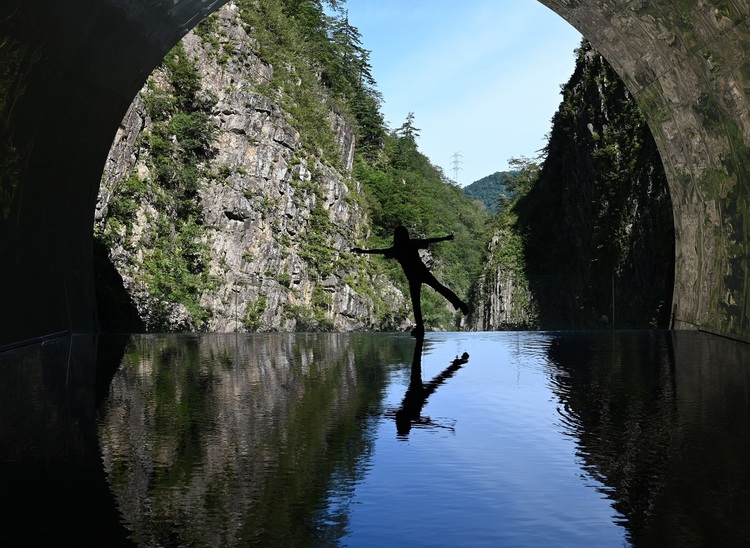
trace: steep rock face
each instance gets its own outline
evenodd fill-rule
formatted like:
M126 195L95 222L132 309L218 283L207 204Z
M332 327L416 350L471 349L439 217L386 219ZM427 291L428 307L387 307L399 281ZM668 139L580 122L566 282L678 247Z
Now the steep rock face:
M331 112L330 119L340 150L343 174L306 151L299 133L287 122L288 116L274 100L258 92L258 86L269 83L274 71L254 53L254 41L243 29L235 6L230 3L218 12L210 42L191 32L182 42L183 51L199 77L200 87L193 102L205 105L212 127L206 155L193 167L199 178L193 198L199 219L178 226L173 220L175 254L189 228L195 231L192 256L186 268L204 281L173 294L190 293L183 303L155 282L168 275L153 274L155 259L149 252L165 208L153 192L139 190L126 223L106 225L113 216L112 197L124 191L127 178L146 184L162 176L155 158L153 106L147 105L149 94L161 93L164 98L179 90L166 68L159 69L133 103L112 146L101 187L96 220L99 232L108 234L109 254L147 329L173 330L196 329L215 331L405 329L407 310L403 294L348 250L368 235L368 221L360 201L360 186L346 174L353 164L354 132L342 118ZM217 55L217 43L234 53L229 57ZM187 147L174 136L170 137L181 151Z
M527 272L532 290L540 306L540 321L543 328L574 327L591 327L614 324L620 327L669 327L674 267L674 233L670 198L665 174L654 140L634 100L610 65L587 42L579 49L575 72L563 90L563 102L554 117L545 161L536 184L517 204L518 224L523 237Z
M530 290L528 281L523 270L523 261L512 258L512 249L518 242L513 241L518 237L508 228L497 230L489 243L487 251L488 259L477 282L474 299L475 306L470 320L472 329L478 331L534 329L538 321L537 308Z
M750 225L745 221L750 213L750 202L746 199L750 186L750 104L748 100L750 36L748 29L750 6L747 2L717 2L705 0L690 2L652 2L540 0L577 27L613 65L637 100L648 121L659 148L669 182L675 225L675 272L672 324L679 329L701 328L747 337L750 326L750 302L748 298Z
M547 329L610 327L669 327L674 266L674 229L665 174L653 139L632 97L607 62L586 43L579 49L575 72L563 90L564 98L555 116L544 162L531 188L520 196L512 208L501 213L479 288L476 329L499 329L523 326Z

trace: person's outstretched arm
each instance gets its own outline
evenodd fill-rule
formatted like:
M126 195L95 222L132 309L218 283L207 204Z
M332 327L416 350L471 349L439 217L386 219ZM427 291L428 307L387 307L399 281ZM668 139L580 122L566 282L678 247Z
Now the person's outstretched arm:
M364 249L357 247L351 249L352 252L360 254L380 254L387 255L391 253L393 249L392 247L387 248L383 249Z
M421 239L412 239L412 241L417 243L418 247L423 248L430 244L445 241L450 241L454 239L454 235L452 234L442 237L437 237Z

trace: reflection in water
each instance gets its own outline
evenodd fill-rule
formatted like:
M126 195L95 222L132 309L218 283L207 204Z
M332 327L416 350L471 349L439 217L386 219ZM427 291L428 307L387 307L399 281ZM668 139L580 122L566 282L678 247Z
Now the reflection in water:
M394 545L409 539L427 544L507 546L549 545L563 537L573 546L626 537L634 546L739 546L750 537L750 346L696 332L626 332L618 333L476 333L432 334L424 344L404 335L373 334L159 335L63 338L0 355L0 546L101 546ZM424 416L444 414L462 422L455 436L421 436L417 428L446 427ZM469 355L450 361L457 348L471 350L472 366L461 369ZM423 368L439 372L423 384ZM452 381L434 398L429 397L450 377ZM394 418L400 435L393 439Z
M577 439L578 453L587 471L604 484L614 506L624 517L630 540L637 546L744 546L750 537L750 469L747 465L750 443L750 346L702 333L638 332L617 335L559 334L552 342L548 352L553 389L560 401L563 431Z
M428 417L422 417L422 411L428 399L437 389L441 385L458 371L469 359L468 353L464 352L461 358L454 359L448 367L426 384L422 382L422 367L421 363L424 343L424 337L417 336L411 368L409 386L406 392L400 408L395 413L395 420L397 427L397 433L400 439L407 439L412 427L433 428L453 428L436 423Z
M265 336L209 335L182 337L139 336L132 339L100 415L100 435L105 468L120 509L137 544L145 546L182 545L212 546L261 545L330 545L343 536L347 525L347 502L355 482L360 478L373 443L368 422L378 415L387 371L381 364L397 362L400 345L378 345L374 336L330 334L306 335L278 334Z

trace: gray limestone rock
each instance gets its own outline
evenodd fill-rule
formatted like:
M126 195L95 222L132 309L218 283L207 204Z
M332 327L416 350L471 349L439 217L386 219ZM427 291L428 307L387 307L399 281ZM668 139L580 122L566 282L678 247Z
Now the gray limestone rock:
M217 13L218 38L239 53L222 65L198 35L189 33L182 44L201 76L202 96L214 98L211 114L216 130L212 156L203 167L208 176L200 181L199 200L210 256L208 269L216 284L198 297L207 317L200 325L180 303L165 303L144 283L143 264L139 261L141 241L159 211L144 200L130 230L110 248L110 256L119 271L131 293L147 326L153 325L157 312L170 330L201 329L211 331L259 331L308 329L351 330L403 329L408 327L405 296L382 276L369 275L364 258L352 256L348 251L369 233L369 220L356 199L348 199L360 192L358 183L350 178L355 138L351 127L333 111L329 117L339 145L345 171L339 172L303 151L300 134L289 123L281 106L255 90L257 85L268 82L274 70L255 56L253 39L247 35L238 20L235 6L230 3ZM99 224L106 218L107 206L122 181L133 173L148 177L147 163L137 145L138 135L150 127L141 98L134 100L112 146L100 192L96 216ZM169 86L158 70L151 78L149 86Z

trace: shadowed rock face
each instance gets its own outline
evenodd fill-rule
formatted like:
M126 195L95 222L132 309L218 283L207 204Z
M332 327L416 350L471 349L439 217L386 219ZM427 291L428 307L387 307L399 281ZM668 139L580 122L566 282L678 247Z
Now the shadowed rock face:
M541 0L585 35L621 75L644 113L659 148L669 182L674 211L676 250L673 325L677 328L699 327L746 336L750 333L748 286L748 209L750 114L748 107L750 36L748 3L744 1L719 2L702 0L688 3L629 1L603 2Z
M100 0L82 5L75 1L5 0L0 7L0 275L0 346L64 331L91 332L98 328L92 277L92 224L101 174L112 139L132 99L167 51L202 19L226 3L222 0L153 1L149 0ZM644 2L639 0L601 1L542 0L584 34L618 71L642 107L659 147L669 180L675 218L676 254L673 325L679 328L699 327L740 335L750 335L748 285L748 186L750 182L750 110L746 93L750 76L749 6L746 1Z

